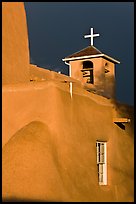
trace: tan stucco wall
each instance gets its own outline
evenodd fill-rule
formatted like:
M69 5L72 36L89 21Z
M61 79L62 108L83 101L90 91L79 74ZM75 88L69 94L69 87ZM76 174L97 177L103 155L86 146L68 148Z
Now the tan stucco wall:
M133 147L133 135L128 134L128 132L121 129L112 122L113 110L112 105L109 100L97 95L89 93L80 87L73 90L73 98L71 99L68 86L64 83L57 83L51 82L35 83L30 86L25 85L10 87L6 86L3 92L3 142L7 144L3 148L3 197L13 197L31 199L63 201L133 201L133 160L134 156ZM98 183L96 159L96 140L107 140L108 168L108 186L99 186ZM41 126L39 122L42 122Z
M98 57L100 58L94 58L81 60L77 60L71 61L69 62L71 67L71 76L76 79L82 82L82 83L86 83L87 78L85 77L83 77L83 72L81 72L81 69L83 69L83 62L85 61L89 61L93 62L93 68L94 83L90 85L90 84L87 85L97 90L97 93L100 93L106 96L111 98L115 98L115 75L114 71L115 67L114 63L111 62L107 60L102 58L103 57ZM109 64L108 65L108 67L107 67L110 72L109 72L105 74L105 63Z
M75 82L81 84L81 82L76 80L77 79L71 78L69 76L62 74L60 74L56 72L42 68L32 64L28 65L30 66L30 80L33 81L47 81L51 80L63 82L65 81L69 82L70 81Z
M28 40L27 29L26 16L24 8L24 3L22 2L2 2L2 83L5 84L21 82L24 82L29 80L29 59Z
M133 160L134 156L133 139L133 131L131 123L127 124L125 131L112 122L113 116L121 115L117 108L113 107L112 101L84 90L80 83L73 79L73 94L72 99L69 92L69 83L64 83L65 81L71 81L71 78L48 71L29 65L29 59L25 15L23 3L7 2L3 2L3 37L3 48L2 46L3 58L2 116L2 141L3 145L2 154L2 194L3 198L49 201L134 201L134 165ZM98 186L98 175L96 161L96 140L107 140L108 169L108 186ZM123 109L124 117L126 116L125 109ZM10 35L9 29L14 34ZM29 83L29 78L32 79Z
M105 73L105 77L104 82L105 80L104 85L104 90L107 96L110 97L115 98L116 85L115 74L115 64L105 59L103 59L103 66L110 72ZM104 65L107 63L107 66Z

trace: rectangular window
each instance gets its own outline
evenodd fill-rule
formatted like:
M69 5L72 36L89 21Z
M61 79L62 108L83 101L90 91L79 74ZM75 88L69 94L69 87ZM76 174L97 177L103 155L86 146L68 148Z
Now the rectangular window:
M99 185L107 185L107 143L105 142L97 141L96 143L97 157L98 173L98 177Z

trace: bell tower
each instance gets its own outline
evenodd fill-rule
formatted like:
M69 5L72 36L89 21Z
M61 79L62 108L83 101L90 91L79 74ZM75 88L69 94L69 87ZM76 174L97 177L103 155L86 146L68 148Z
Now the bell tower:
M93 34L93 28L91 28L91 33L90 35L86 35L83 37L87 38L91 37L91 45L69 56L62 59L68 66L69 64L69 69L70 77L80 80L89 91L93 91L106 97L111 98L115 98L115 64L119 64L120 62L109 56L103 53L95 47L93 45L93 38L97 36L99 36L99 34Z

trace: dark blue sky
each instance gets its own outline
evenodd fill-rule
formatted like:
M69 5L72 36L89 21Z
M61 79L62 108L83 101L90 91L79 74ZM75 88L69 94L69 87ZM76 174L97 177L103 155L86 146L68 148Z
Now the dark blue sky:
M116 66L116 99L122 103L133 105L134 95L134 2L25 2L25 6L27 17L30 52L31 63L36 64L41 67L56 71L60 71L65 74L68 74L68 66L65 65L62 59L69 55L82 49L90 45L90 39L86 39L82 36L89 34L91 26L94 28L94 33L99 33L101 36L94 38L94 46L104 53L120 61L122 63Z

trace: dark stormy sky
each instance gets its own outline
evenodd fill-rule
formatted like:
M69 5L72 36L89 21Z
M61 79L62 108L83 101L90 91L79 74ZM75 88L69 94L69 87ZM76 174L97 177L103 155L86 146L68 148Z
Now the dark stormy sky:
M99 37L94 38L94 46L104 53L120 61L122 63L116 65L116 99L122 103L133 105L134 97L134 2L25 2L25 6L27 18L29 41L31 63L35 64L41 67L56 71L61 71L61 73L68 75L68 66L63 63L62 59L90 45L90 39L86 39L82 36L89 34L91 26L94 28L94 33L100 33Z

